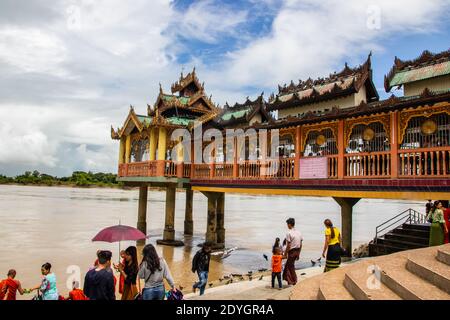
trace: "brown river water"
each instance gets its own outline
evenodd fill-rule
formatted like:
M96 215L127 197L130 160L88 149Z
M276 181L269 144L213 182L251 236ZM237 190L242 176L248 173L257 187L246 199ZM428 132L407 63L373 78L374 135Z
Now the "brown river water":
M17 269L17 277L25 289L40 284L40 265L50 261L57 276L59 292L64 295L69 291L67 285L78 278L83 282L84 274L93 263L97 249L108 249L112 251L114 261L118 259L118 244L90 241L104 227L120 223L136 227L137 218L138 190L103 189L97 188L82 189L78 188L52 187L11 186L0 185L0 277L5 277L9 268ZM297 267L311 267L310 260L320 257L324 236L323 220L329 218L340 228L340 207L330 198L227 194L225 202L226 247L239 247L227 258L212 261L209 279L215 280L229 273L243 273L269 267L269 263L264 259L263 254L270 256L271 247L276 236L283 239L286 232L285 220L289 217L294 217L304 237L303 251ZM190 270L192 257L198 249L197 245L202 242L206 228L207 198L199 193L194 193L194 237L183 237L184 209L184 192L177 192L175 228L177 238L185 241L185 247L157 246L158 252L163 255L169 265L176 283L188 289L197 278ZM372 200L362 200L354 207L353 246L370 241L374 236L376 226L404 210L411 208L423 212L424 203L412 201ZM162 235L164 223L165 192L151 190L149 194L147 220L149 238L148 242L154 244ZM121 248L134 244L130 242L121 242ZM28 294L18 299L31 299Z

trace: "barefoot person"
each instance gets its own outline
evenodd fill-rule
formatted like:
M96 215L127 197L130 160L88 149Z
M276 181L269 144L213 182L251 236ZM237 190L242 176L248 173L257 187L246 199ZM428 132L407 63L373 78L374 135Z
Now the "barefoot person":
M284 256L287 260L284 270L283 275L283 279L286 280L289 285L295 285L297 282L297 277L295 269L295 261L299 259L302 246L303 237L299 231L295 229L295 218L288 218L286 222L288 229L286 236L286 248Z
M137 276L139 268L137 257L137 250L135 246L130 246L125 250L124 259L124 264L120 263L114 266L120 273L124 280L123 292L121 300L134 300L138 292L136 284L137 282Z
M341 262L341 258L342 250L340 245L341 241L341 236L338 228L334 227L332 222L329 218L324 221L325 228L326 226L325 233L325 241L322 256L324 258L326 258L326 266L323 272L327 272L339 267Z
M86 296L91 300L115 300L114 277L110 270L112 253L108 251L99 250L97 253L98 263L97 267L88 271L85 277L84 283L84 287L83 291Z
M192 262L192 272L197 272L199 279L200 280L193 285L194 294L197 288L200 288L200 295L203 295L206 287L208 276L210 260L211 252L211 245L208 243L204 243L202 249L199 250L195 255Z
M18 291L21 295L23 295L25 291L22 287L20 281L15 279L16 275L16 271L14 269L10 269L7 274L7 278L1 282L0 283L0 300L4 300L6 296L6 300L16 300L16 296Z
M51 264L47 262L47 263L43 264L41 268L41 272L43 276L42 283L34 288L30 289L30 291L38 290L42 295L42 300L59 300L59 296L56 284L56 278L55 274L51 272Z
M175 285L167 263L163 258L158 256L157 252L152 244L148 244L143 249L142 253L143 257L138 274L138 278L145 280L144 288L142 292L142 296L143 300L163 300L165 295L164 280L165 278L173 290L175 290Z

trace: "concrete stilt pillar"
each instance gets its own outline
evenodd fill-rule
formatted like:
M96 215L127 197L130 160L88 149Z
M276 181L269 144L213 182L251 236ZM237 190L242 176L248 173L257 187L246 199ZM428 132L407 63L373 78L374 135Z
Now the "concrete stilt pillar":
M165 226L163 234L163 240L157 240L157 244L165 245L180 246L184 245L183 241L175 240L175 230L174 226L175 214L175 200L176 190L175 186L166 186L166 193L165 216Z
M217 222L216 215L217 195L213 193L208 193L207 196L208 201L207 216L207 228L206 232L205 241L210 243L214 245L217 243L217 235L216 230Z
M185 213L184 230L184 234L187 235L193 235L193 193L192 189L187 188L186 191Z
M342 247L346 249L351 257L352 251L352 215L353 207L361 198L349 198L333 197L336 202L340 205L341 209L341 222L342 228L341 232L342 244L341 242Z
M145 234L147 234L147 224L146 220L147 212L148 186L141 186L139 189L139 197L138 210L138 214L137 229L144 233ZM145 239L138 241L138 245L146 244L145 243Z
M217 198L216 211L216 215L217 215L216 219L217 223L216 229L217 239L216 239L218 246L225 246L225 240L224 215L225 193L220 193Z
M174 234L175 234L174 227L175 205L175 201L176 189L173 187L167 187L166 190L165 216L165 227L164 231L163 240L167 240L171 241L175 239Z

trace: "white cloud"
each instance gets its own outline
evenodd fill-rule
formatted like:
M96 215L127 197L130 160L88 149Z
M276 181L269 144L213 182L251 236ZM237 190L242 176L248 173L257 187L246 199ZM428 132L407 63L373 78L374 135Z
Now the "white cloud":
M63 42L53 35L45 32L36 28L29 28L7 27L0 30L0 60L15 67L22 72L30 72L45 73L60 76L67 76L67 71L60 66L66 59L67 53Z
M373 48L378 49L383 39L399 32L420 32L429 31L435 27L442 15L448 8L448 2L442 0L422 1L416 0L412 1L408 0L391 1L387 0L372 1L366 0L342 1L326 0L322 1L304 0L295 1L289 0L282 7L273 21L272 32L264 37L256 40L240 50L229 53L229 59L225 64L223 69L226 73L226 78L232 78L237 86L252 84L258 86L274 88L277 83L287 82L291 79L325 76L336 68L342 68L336 64L346 57L354 58L366 54ZM371 6L379 9L380 14L380 28L367 28L367 20L372 18L372 12L367 10Z
M248 12L245 10L241 10L237 11L226 5L215 3L211 0L195 1L185 12L180 12L179 15L180 24L176 26L180 34L187 38L195 39L210 43L218 42L223 35L228 35L237 36L237 27L246 21Z

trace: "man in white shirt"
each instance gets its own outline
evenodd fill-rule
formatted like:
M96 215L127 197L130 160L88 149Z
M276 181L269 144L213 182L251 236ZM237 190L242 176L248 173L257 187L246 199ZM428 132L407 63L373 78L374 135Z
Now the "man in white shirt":
M286 220L287 226L289 230L286 235L286 241L287 241L285 253L284 254L287 259L284 270L283 275L283 279L286 280L289 285L295 285L297 282L297 276L295 270L295 261L299 259L300 254L302 246L303 238L300 232L295 229L295 218L290 218Z

